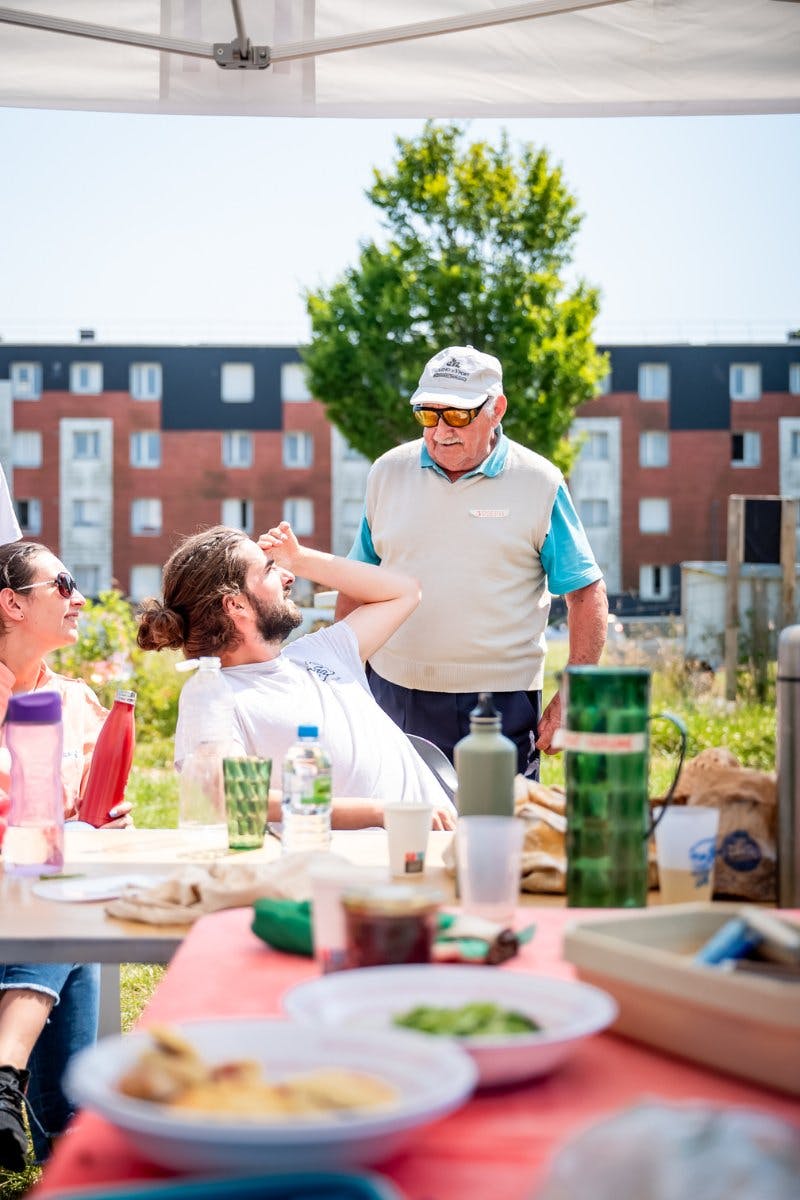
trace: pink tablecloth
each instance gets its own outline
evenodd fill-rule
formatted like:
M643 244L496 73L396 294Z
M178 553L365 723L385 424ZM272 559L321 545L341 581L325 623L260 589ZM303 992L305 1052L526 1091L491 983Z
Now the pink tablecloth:
M511 1089L477 1095L465 1108L421 1133L410 1151L378 1167L411 1200L529 1200L535 1182L553 1152L565 1139L596 1119L646 1097L674 1101L697 1100L759 1108L800 1123L800 1105L787 1096L676 1059L612 1034L587 1039L568 1063L550 1077ZM215 1016L279 1015L281 996L289 986L318 974L314 962L270 950L250 932L251 910L238 909L215 914L199 921L178 951L143 1017L143 1023ZM58 1146L37 1190L38 1196L60 1194L65 1188L132 1179L161 1178L168 1173L144 1161L122 1135L98 1117L87 1113L77 1119L73 1132ZM567 909L525 908L519 912L519 924L536 921L537 935L518 958L503 968L571 978L574 970L561 959L562 926L577 915Z

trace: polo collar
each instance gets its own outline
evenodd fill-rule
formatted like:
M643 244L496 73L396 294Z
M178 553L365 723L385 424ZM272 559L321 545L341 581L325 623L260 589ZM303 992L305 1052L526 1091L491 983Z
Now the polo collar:
M502 430L502 424L497 424L497 440L489 455L477 466L459 478L466 479L481 475L489 477L495 477L503 471L507 459L509 442ZM423 439L421 443L420 462L421 468L431 468L438 474L450 482L449 478L446 473L432 458Z

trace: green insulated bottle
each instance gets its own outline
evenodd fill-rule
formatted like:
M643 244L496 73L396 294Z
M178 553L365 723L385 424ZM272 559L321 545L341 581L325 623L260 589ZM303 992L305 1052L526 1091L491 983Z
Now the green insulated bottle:
M501 733L501 719L494 706L491 693L480 693L478 703L470 714L470 733L455 745L454 760L458 782L456 800L459 816L489 815L500 816L514 816L513 783L517 767L517 750L515 744Z

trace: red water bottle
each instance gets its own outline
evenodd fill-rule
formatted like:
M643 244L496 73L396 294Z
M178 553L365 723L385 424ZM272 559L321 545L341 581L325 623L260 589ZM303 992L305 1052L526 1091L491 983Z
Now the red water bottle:
M85 792L79 808L79 819L98 827L110 821L109 812L123 800L135 748L134 706L137 692L126 690L118 690L113 706L101 730L95 746Z

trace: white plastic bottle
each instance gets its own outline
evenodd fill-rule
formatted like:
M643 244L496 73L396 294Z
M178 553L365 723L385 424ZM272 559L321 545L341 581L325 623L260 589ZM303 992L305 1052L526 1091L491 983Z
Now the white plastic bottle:
M178 670L197 670L184 686L179 697L179 715L183 741L179 785L179 810L178 823L181 828L201 828L227 838L222 767L222 759L228 750L233 724L233 695L221 673L221 663L219 657L202 657L175 664Z
M298 728L298 741L290 747L284 760L282 781L283 793L282 816L283 823L282 848L284 853L329 849L331 833L332 771L330 755L318 739L318 726L305 725Z

